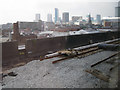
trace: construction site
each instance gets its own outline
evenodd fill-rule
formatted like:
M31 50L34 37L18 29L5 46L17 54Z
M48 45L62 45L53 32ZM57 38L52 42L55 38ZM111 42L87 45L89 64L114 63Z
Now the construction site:
M95 33L76 35L63 36L46 38L38 39L34 35L28 36L20 36L19 31L18 23L14 23L13 28L14 33L13 34L13 40L11 41L1 43L2 47L2 64L1 81L0 83L2 88L118 88L120 83L119 77L120 67L120 31L112 31Z

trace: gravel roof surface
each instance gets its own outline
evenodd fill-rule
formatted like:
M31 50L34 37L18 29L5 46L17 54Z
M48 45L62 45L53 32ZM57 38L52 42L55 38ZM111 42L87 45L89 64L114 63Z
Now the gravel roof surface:
M3 88L101 88L108 87L108 83L103 81L88 73L83 70L88 69L89 69L91 64L92 64L98 61L115 53L114 51L104 51L82 58L74 58L67 60L62 61L55 64L52 64L52 60L53 61L59 58L55 58L42 61L38 60L35 60L28 63L26 65L15 68L14 68L8 71L12 71L19 75L15 77L8 76L3 79ZM109 68L113 65L109 64L108 64L104 62L103 63L95 67L96 68L105 73L109 74L108 69Z

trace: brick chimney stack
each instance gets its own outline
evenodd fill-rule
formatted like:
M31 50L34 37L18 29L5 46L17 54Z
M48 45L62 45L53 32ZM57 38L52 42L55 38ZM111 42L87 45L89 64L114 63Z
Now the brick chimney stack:
M17 23L13 23L13 40L15 40L19 41L20 37L19 29L18 22Z

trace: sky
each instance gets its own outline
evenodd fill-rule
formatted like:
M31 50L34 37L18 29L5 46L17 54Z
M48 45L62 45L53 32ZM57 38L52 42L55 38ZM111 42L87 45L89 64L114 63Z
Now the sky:
M0 24L11 23L13 23L19 21L34 21L35 19L35 14L40 13L41 17L41 20L46 21L47 19L47 14L50 13L51 13L54 18L54 8L58 8L59 10L59 16L62 17L62 13L65 12L69 12L70 16L70 20L72 16L81 16L85 17L89 12L93 17L96 17L96 14L101 14L102 17L109 16L115 16L115 7L117 6L117 2L120 0L0 0Z

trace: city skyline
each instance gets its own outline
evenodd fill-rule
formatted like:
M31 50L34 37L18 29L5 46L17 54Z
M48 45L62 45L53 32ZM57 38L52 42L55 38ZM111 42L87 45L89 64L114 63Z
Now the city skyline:
M5 6L1 5L0 6L2 13L0 16L1 17L0 20L0 24L8 23L8 22L12 23L18 21L33 21L35 16L35 14L39 13L41 16L41 20L46 21L47 21L47 14L50 13L52 14L52 20L55 17L54 12L54 8L58 8L59 10L59 17L62 17L62 13L65 12L69 12L70 16L70 21L72 16L81 16L86 17L86 15L90 12L92 17L96 17L97 14L99 14L103 17L108 16L115 16L115 8L117 5L117 1L120 1L118 0L109 0L110 1L112 2L107 2L108 0L107 1L105 2L95 2L97 0L92 0L93 2L88 2L88 0L84 0L87 2L82 2L81 0L79 1L77 0L73 2L72 0L68 1L70 2L63 1L61 0L61 2L58 0L57 2L53 0L52 1L54 2L41 2L37 0L34 0L34 3L32 2L33 0L30 0L30 2L27 0L23 3L22 0L21 1L9 0L4 0L3 3L3 4L7 4ZM14 4L11 2L9 1L15 1ZM28 1L29 3L26 2ZM72 8L71 6L72 3Z

